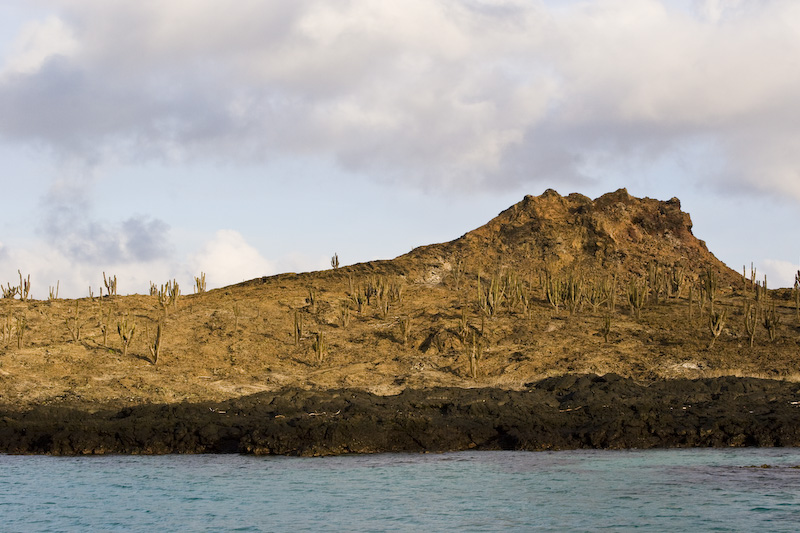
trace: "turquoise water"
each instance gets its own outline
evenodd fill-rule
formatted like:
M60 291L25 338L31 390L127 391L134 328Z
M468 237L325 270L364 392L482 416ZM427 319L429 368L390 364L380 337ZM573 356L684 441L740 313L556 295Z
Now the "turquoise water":
M800 530L800 468L800 449L694 449L690 450L525 452L465 452L430 455L388 454L318 458L259 457L228 455L164 456L112 456L69 458L38 456L0 456L0 531L431 531L626 530L636 528L643 531L688 530L697 531ZM746 468L766 464L773 468Z

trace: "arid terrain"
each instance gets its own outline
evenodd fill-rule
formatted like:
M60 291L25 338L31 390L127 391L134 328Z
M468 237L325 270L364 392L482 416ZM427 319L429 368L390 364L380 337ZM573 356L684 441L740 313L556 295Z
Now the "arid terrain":
M98 296L76 300L0 299L0 401L8 408L55 404L87 406L218 400L293 386L305 389L355 388L383 395L396 394L406 388L449 387L523 389L526 383L556 375L612 372L644 382L667 378L694 378L733 375L798 381L799 330L793 290L761 291L763 281L731 270L715 258L692 233L689 215L680 211L680 202L633 198L624 189L592 200L575 193L564 198L553 191L522 200L483 226L450 243L425 246L390 261L377 261L304 274L283 274L197 294L194 287L180 287L181 294L170 302L162 280L155 286L163 295ZM704 288L709 273L715 280L714 312L726 311L717 340L710 331L711 299ZM747 302L759 309L751 348L743 311ZM163 324L160 352L155 364L151 352L159 321ZM631 290L637 286L645 292L640 311L630 305ZM774 306L777 321L771 341L763 319ZM120 330L136 326L125 355ZM559 291L555 304L547 299L548 288ZM41 295L45 288L34 286L33 292Z
M26 298L27 278L3 286L8 297L0 300L0 450L18 453L164 453L169 451L321 454L359 451L523 448L744 445L800 445L800 400L798 290L768 290L755 271L735 272L716 259L693 233L691 221L677 200L634 199L623 189L593 200L575 193L564 197L550 190L538 197L528 196L483 226L451 242L421 247L393 260L338 266L334 256L331 270L266 277L206 292L199 272L195 287L178 287L175 282L153 283L150 295L115 295L112 272L104 295L75 300Z

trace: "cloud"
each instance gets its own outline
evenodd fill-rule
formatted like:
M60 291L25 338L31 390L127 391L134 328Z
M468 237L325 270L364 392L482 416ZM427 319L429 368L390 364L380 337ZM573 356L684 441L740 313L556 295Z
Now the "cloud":
M582 183L612 172L636 175L656 160L688 158L697 179L721 190L774 193L800 198L800 174L795 155L800 144L800 71L794 63L800 52L800 4L792 0L703 0L687 11L665 0L611 0L568 3L464 0L411 0L401 3L355 0L333 4L319 0L274 3L244 1L224 5L212 0L184 3L149 0L42 0L58 14L25 26L0 73L0 136L12 141L41 143L59 153L95 158L256 161L285 156L328 157L351 172L423 187L460 189L510 186L522 183ZM708 146L701 158L691 146Z
M241 234L233 230L218 230L212 239L206 242L200 251L193 255L189 261L195 275L205 271L208 287L213 288L233 284L258 277L276 273L275 265L270 261L262 257L256 248L247 243Z
M117 265L124 263L141 263L170 258L171 253L170 228L164 221L137 214L120 222L95 220L92 216L91 180L79 178L71 181L65 180L57 181L43 200L44 213L41 231L46 243L57 249L70 263L84 263L95 265Z
M115 262L108 259L106 250L97 251L101 258L80 254L76 257L71 249L54 247L43 241L33 241L24 246L13 248L0 245L0 283L10 282L15 286L18 282L18 268L26 276L30 274L33 287L33 299L47 299L49 287L55 287L58 282L61 297L73 298L88 296L89 286L97 296L103 284L103 273L118 278L119 294L148 293L151 281L159 285L175 277L187 294L193 285L193 277L205 271L208 288L216 288L263 276L277 273L276 263L265 258L237 232L232 230L219 230L196 251L178 258L162 254L149 258L150 249L146 243L139 259L117 241L113 241L122 247L114 253L127 255L125 259ZM281 266L295 266L300 270L321 267L319 258L305 258L293 256L281 259ZM142 231L150 237L150 228L138 221L134 223L126 222L116 227L126 235L135 235Z
M792 287L794 283L795 274L800 271L798 264L782 260L764 259L761 265L761 269L767 276L768 288L788 287Z
M69 57L77 52L78 44L67 25L61 20L53 15L41 21L32 21L21 29L11 48L10 57L5 66L4 73L25 74L33 74L42 68L45 61L54 57L62 56Z

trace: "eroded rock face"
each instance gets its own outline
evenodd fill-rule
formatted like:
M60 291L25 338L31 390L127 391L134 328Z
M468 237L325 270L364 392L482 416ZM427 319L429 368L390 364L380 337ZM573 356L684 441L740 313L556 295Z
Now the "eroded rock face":
M727 280L734 280L736 274L710 253L704 242L693 235L691 216L682 211L680 202L676 197L666 201L633 197L623 188L592 200L578 193L562 196L550 188L538 197L529 196L501 213L487 224L468 233L453 242L420 248L407 255L412 258L435 254L441 257L458 258L487 265L524 263L556 269L580 267L618 271L623 277L645 273L648 263L655 260L662 265L681 265L697 273L711 267Z
M659 381L646 385L612 374L608 375L564 375L529 384L525 390L437 388L408 389L396 396L378 396L358 390L309 391L290 389L274 393L261 393L218 403L151 405L91 413L58 407L41 407L22 413L0 413L0 453L91 454L118 453L226 453L324 455L344 453L421 452L484 449L537 450L587 448L638 448L708 446L800 446L800 418L797 405L798 385L779 381L728 377L711 379Z

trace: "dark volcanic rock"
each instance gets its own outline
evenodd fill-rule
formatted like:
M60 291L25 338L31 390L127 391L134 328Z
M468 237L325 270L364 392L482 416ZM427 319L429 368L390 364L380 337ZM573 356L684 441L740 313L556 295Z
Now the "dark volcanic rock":
M253 395L219 403L151 405L91 413L63 407L40 407L26 412L0 411L0 453L88 454L117 453L232 453L318 455L349 453L447 451L469 449L508 449L531 450L585 448L633 448L731 446L800 446L800 385L786 382L732 377L697 380L672 380L643 385L615 375L565 375L530 384L527 390L433 388L422 390L407 390L396 396L383 397L356 390L308 391L294 389Z

